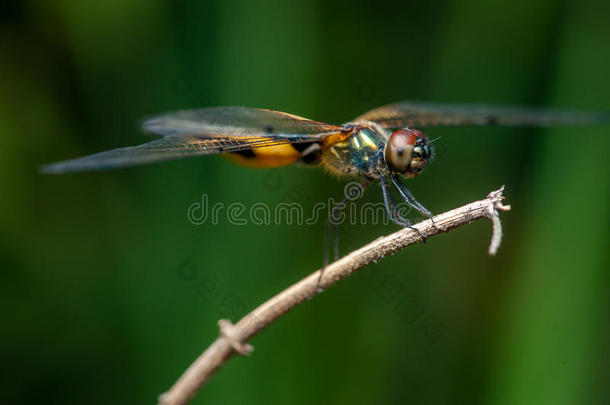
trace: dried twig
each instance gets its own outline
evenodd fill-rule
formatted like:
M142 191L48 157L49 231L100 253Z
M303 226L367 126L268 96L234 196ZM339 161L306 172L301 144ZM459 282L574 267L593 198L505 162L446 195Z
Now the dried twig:
M168 391L159 397L159 405L179 405L187 403L220 367L234 354L249 354L253 349L247 341L290 310L302 302L313 297L320 291L345 278L355 271L394 253L410 245L422 241L422 237L412 229L405 228L385 237L380 238L347 255L326 267L321 278L319 270L284 290L255 309L233 326L229 320L219 320L220 335L191 365ZM500 245L502 234L498 211L507 211L511 208L502 204L504 186L498 190L491 192L486 199L474 202L434 217L434 224L429 219L414 226L429 237L485 217L492 220L493 232L488 254L495 254Z

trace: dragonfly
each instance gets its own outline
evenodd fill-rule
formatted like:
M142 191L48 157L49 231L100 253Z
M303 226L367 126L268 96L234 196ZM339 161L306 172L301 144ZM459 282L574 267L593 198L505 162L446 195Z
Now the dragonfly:
M470 104L446 104L412 101L403 101L374 109L349 122L339 125L316 121L280 111L243 107L215 107L172 112L146 119L142 124L143 131L161 136L157 139L139 145L118 148L74 159L42 166L41 172L55 174L80 171L104 170L214 154L224 154L236 163L249 167L279 167L297 163L312 166L319 166L336 175L361 178L363 186L379 181L387 217L395 224L412 228L411 223L400 214L394 194L398 195L407 206L432 219L432 213L416 200L402 180L417 177L434 158L433 144L421 130L429 127L482 126L531 127L597 125L610 123L610 113L602 113L529 107ZM348 195L335 207L341 209L354 195ZM338 258L338 236L335 240L335 257ZM328 219L334 218L334 208Z

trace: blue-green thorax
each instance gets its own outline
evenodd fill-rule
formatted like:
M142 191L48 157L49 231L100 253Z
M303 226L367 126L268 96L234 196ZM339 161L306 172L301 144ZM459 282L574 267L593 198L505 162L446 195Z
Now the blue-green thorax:
M387 174L387 167L383 158L383 151L388 138L387 132L382 128L374 123L368 122L364 122L355 124L352 133L345 139L326 148L323 152L323 160L328 169L340 175L358 176L370 178L377 178L381 175Z

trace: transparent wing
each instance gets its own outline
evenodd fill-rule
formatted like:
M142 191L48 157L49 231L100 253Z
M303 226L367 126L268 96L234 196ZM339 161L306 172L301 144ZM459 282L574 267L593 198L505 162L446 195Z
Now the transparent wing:
M219 153L232 152L291 143L304 143L318 141L326 135L348 130L342 126L327 124L310 120L287 113L269 110L244 107L217 107L204 109L179 111L162 115L145 120L142 125L144 131L161 135L164 137L141 145L115 149L71 160L54 163L40 168L43 173L62 173L74 171L103 170Z
M183 134L205 134L211 136L218 134L237 136L268 135L272 134L277 136L289 138L304 135L311 135L341 131L343 127L314 121L294 115L277 111L244 107L216 107L204 109L180 111L166 114L145 120L142 125L144 131L165 136Z
M610 123L610 112L602 113L510 106L501 106L469 104L441 104L411 101L405 101L380 107L370 111L359 117L354 121L365 120L374 121L387 128L441 126L475 126L488 125L511 126L524 126L597 125Z
M278 137L233 137L221 136L213 137L194 135L169 135L153 141L136 146L124 147L98 153L74 159L41 166L41 172L51 174L58 174L77 171L105 170L198 156L259 148L292 143L305 143L315 141L310 136L293 137L289 139Z

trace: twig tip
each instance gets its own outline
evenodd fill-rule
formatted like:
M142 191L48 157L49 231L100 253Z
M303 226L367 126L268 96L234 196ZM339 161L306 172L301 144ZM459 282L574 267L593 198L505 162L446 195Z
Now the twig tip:
M502 204L502 200L504 199L503 192L506 186L502 185L498 190L493 191L488 194L487 198L492 200L487 208L487 216L492 222L492 235L488 251L489 255L495 256L501 244L503 233L498 211L509 211L512 206Z

